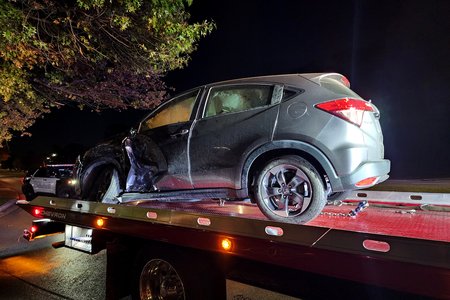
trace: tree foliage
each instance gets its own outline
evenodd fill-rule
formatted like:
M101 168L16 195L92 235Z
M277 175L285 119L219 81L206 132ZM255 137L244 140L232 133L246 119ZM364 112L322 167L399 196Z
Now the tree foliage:
M162 101L165 96L165 85L162 79L166 72L186 66L189 60L189 56L196 48L197 42L212 31L214 23L206 21L190 24L187 9L193 0L83 0L69 1L47 0L0 0L0 142L11 138L13 130L22 132L40 116L51 108L71 103L97 111L106 108L122 109L131 108L150 108Z

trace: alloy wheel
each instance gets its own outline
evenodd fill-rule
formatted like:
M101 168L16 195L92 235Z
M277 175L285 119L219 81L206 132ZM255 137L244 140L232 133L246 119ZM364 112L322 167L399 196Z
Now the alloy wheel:
M312 194L311 183L309 179L303 171L295 165L283 163L275 166L266 171L262 179L262 183L260 186L260 190L264 204L274 213L282 217L294 217L304 212L311 202Z

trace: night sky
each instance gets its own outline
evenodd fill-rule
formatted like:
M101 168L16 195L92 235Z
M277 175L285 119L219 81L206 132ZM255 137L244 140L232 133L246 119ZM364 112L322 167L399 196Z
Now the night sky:
M222 1L195 0L191 10L193 20L213 19L218 27L212 34L201 41L188 67L168 74L166 82L176 90L172 94L201 84L241 77L287 73L338 72L348 77L354 90L366 99L371 99L381 112L381 123L384 135L385 155L392 162L391 177L399 179L405 178L450 178L450 163L448 159L450 144L450 0L364 1L359 0L347 1L238 1L234 0ZM30 131L34 135L30 138L16 138L9 144L13 154L30 157L63 149L72 149L74 153L81 148L90 147L100 140L134 125L147 113L142 111L106 112L98 114L66 107L38 121Z

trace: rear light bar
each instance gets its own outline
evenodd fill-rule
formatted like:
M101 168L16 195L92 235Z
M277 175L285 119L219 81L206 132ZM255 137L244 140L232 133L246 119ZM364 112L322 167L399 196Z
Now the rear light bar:
M41 217L41 216L43 209L38 207L37 207L32 210L34 211L32 211L34 216L37 217Z
M342 98L318 104L315 107L324 111L332 114L351 123L361 127L363 119L364 112L368 111L371 112L375 112L373 106L368 102L360 99L346 98Z

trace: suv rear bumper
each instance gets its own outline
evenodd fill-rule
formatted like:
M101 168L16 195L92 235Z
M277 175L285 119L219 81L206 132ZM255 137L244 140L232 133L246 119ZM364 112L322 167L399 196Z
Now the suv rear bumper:
M340 186L334 185L333 187L333 191L339 191L360 189L369 187L375 185L384 181L389 177L388 173L390 172L390 161L386 159L378 161L367 162L358 167L354 172L345 176L338 178L335 183L340 181ZM378 177L371 185L362 186L360 187L355 185L362 180L373 177Z

